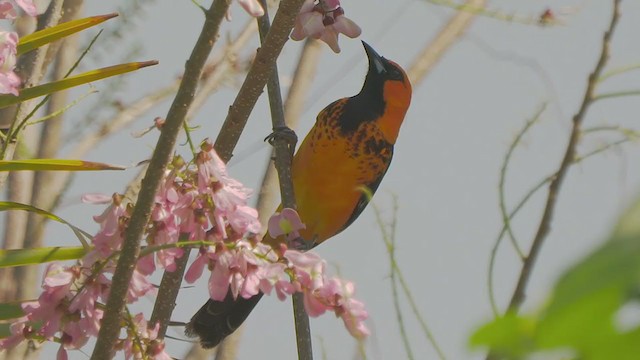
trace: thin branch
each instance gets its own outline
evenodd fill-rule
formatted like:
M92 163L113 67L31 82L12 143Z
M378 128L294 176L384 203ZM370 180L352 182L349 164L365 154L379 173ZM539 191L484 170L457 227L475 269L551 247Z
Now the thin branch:
M388 233L382 228L384 242L388 250L389 258L392 270L392 274L395 273L403 291L408 301L412 311L422 330L427 340L432 346L436 352L439 359L444 360L446 357L428 326L412 294L411 289L406 280L394 256L395 252L394 243L390 242L395 235L395 229L396 225L395 220L391 227L391 238L384 236ZM375 204L372 204L378 225L382 223L379 210Z
M120 322L130 281L140 249L140 241L148 222L155 195L166 168L172 156L179 131L184 121L200 78L203 68L217 38L221 23L229 7L229 0L215 0L205 15L205 21L199 37L189 58L186 63L184 75L180 87L170 108L141 187L139 195L129 223L124 235L124 241L121 254L113 277L113 281L97 341L91 358L95 360L100 359L111 359L115 350L113 345L116 341L121 328Z
M414 87L418 87L433 67L442 57L446 52L464 33L469 27L478 12L464 11L457 11L446 24L438 33L435 38L430 41L428 46L418 55L407 71L408 76ZM468 0L463 6L476 9L484 9L487 0Z
M490 301L495 317L499 315L498 307L495 298L493 282L494 267L500 240L506 234L506 225L504 225L496 239L490 257L490 262L488 273L488 285ZM574 165L578 164L594 156L607 151L613 148L632 141L637 140L638 136L635 132L631 134L622 133L626 136L623 138L606 144L598 148L581 155L576 155L573 162ZM509 220L512 220L530 199L541 189L552 181L556 177L556 173L554 173L545 177L530 189L509 213Z
M188 122L194 115L207 101L212 92L219 88L221 83L229 74L233 69L233 65L238 52L252 39L252 35L257 31L257 27L255 21L249 20L237 37L222 51L222 58L216 62L212 71L204 76L198 89L191 107L187 115Z
M390 264L390 276L392 291L392 297L397 321L400 334L407 357L408 360L413 360L414 358L413 351L411 347L411 343L408 338L399 299L397 273L393 263L397 263L395 255L396 246L395 248L396 233L395 230L397 222L397 199L394 195L394 211L392 216L393 222L391 226L393 230L389 231L382 220L381 211L377 206L373 205L374 214L379 228L382 234L383 240L385 244L389 258Z
M617 125L604 125L600 126L595 126L583 129L581 134L587 134L595 132L599 132L608 131L617 132L625 135L626 136L633 136L638 137L640 134L638 131L633 129L624 127Z
M275 166L277 170L279 179L281 198L283 207L296 209L296 203L291 172L291 165L292 157L295 147L295 142L288 141L285 137L278 136L273 138L272 143L275 149ZM313 355L309 319L304 307L303 293L294 293L293 298L293 307L298 355L299 360L313 360ZM271 66L270 75L267 84L268 95L272 121L273 130L278 131L287 127L285 121L283 103L281 93L277 65L275 61ZM264 44L270 30L270 24L266 0L259 0L266 14L258 19L258 25L261 43Z
M640 94L640 90L627 90L625 91L621 91L605 93L599 94L594 96L592 100L592 104L598 101L606 99L622 97L635 96L639 96Z
M304 108L304 105L313 81L323 47L317 40L307 39L302 49L284 105L286 125L295 131ZM268 161L262 180L256 206L261 224L266 224L271 213L276 205L276 188L278 184L277 173L272 161ZM228 337L217 347L216 360L230 360L236 358L237 348L242 332L240 328ZM191 350L185 359L194 360L190 358ZM269 159L275 156L272 151ZM200 347L196 343L193 347Z
M562 23L561 21L554 19L545 19L544 21L539 17L526 17L507 13L499 9L492 10L484 8L483 6L478 6L467 3L462 4L449 0L425 0L429 3L454 9L462 12L466 12L498 20L529 25L542 25L547 26L558 25Z
M183 276L187 266L191 249L185 247L182 257L176 260L176 268L173 272L164 271L158 292L164 295L156 300L150 321L153 324L159 321L160 325L158 338L164 338L172 314L175 307L175 302L179 292ZM223 57L216 62L213 72L204 76L199 86L196 94L186 115L187 122L193 115L205 102L208 97L219 85L224 76L227 74L231 66L231 59L238 50L250 39L250 35L256 30L255 23L252 21L245 26L236 40L234 41L223 50ZM197 342L193 347L201 347ZM187 137L190 142L189 134L187 130ZM185 121L184 126L187 126Z
M285 117L286 125L294 131L297 127L301 116L304 111L305 99L307 99L312 84L323 47L318 40L312 39L307 39L304 45L294 73L291 85L284 104ZM275 204L275 190L278 183L277 174L273 162L269 161L262 180L257 205L258 212L260 216L261 223L266 224L269 216ZM272 150L270 158L276 157Z
M153 326L159 322L158 339L164 339L167 328L172 314L176 304L175 301L179 292L183 277L189 258L190 248L184 248L182 257L176 261L176 268L173 272L164 271L158 293L162 295L157 297L149 322ZM188 241L189 233L181 233L178 242Z
M517 135L508 150L502 165L500 173L499 188L499 205L506 231L515 250L522 261L524 261L526 256L519 246L511 227L510 220L507 213L505 195L505 185L507 170L513 153L527 132L535 123L539 121L543 112L545 111L547 105L545 102L536 112L533 117L526 122L524 127Z
M599 83L603 82L608 79L614 76L618 75L631 71L635 70L640 69L640 64L636 63L637 64L631 64L616 68L613 69L603 73L597 81Z
M505 182L507 169L513 152L520 143L522 139L529 129L539 120L541 115L546 108L546 103L539 108L534 116L526 122L524 127L520 130L511 144L503 161L500 173L499 190L499 204L502 217L503 227L500 233L496 239L490 255L488 271L488 287L490 304L495 317L498 316L499 312L495 298L493 283L493 272L495 265L496 255L505 233L509 234L510 240L520 259L524 261L526 257L520 248L511 228L511 220L514 214L525 203L521 202L511 214L507 212L505 197ZM528 196L524 198L528 201Z
M509 305L509 311L517 312L525 299L525 290L541 248L549 232L560 188L571 164L574 162L577 144L581 133L580 129L589 107L593 102L596 83L604 68L609 56L609 49L612 36L620 16L620 0L614 0L611 22L608 29L603 36L602 47L598 61L593 71L589 76L587 86L582 103L579 110L573 117L573 124L564 157L554 178L550 183L546 203L542 217L528 255L523 264L518 281Z
M272 68L284 45L294 24L295 18L301 7L304 0L282 0L273 21L273 24L248 73L234 101L230 108L221 130L215 141L215 149L223 161L228 162L247 122L248 118L268 79Z
M179 81L175 82L152 93L148 94L128 105L114 116L101 122L102 124L96 131L90 134L83 135L81 139L67 155L68 158L80 158L95 147L99 142L128 126L151 108L165 99L176 91L179 87Z

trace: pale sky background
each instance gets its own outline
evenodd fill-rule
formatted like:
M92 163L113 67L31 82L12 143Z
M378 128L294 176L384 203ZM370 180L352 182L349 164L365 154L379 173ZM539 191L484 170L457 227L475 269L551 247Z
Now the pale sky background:
M414 89L413 101L398 139L394 160L373 201L391 216L391 193L399 198L397 258L423 314L448 359L480 359L482 352L469 352L466 341L471 332L491 315L486 286L488 257L501 224L497 192L500 166L510 142L525 122L546 101L550 103L539 124L525 137L523 146L516 150L507 180L507 203L511 207L535 184L557 168L566 145L571 119L582 100L587 77L596 62L604 29L609 25L612 0L490 1L490 8L533 18L549 6L558 13L566 9L565 26L545 28L478 17L467 34L446 56L422 85ZM539 307L562 270L603 241L617 218L640 188L639 146L627 144L572 168L562 189L552 229L535 268L528 291L526 310ZM392 304L387 254L370 207L350 228L317 249L335 271L356 283L358 298L364 301L370 314L368 324L373 333L366 346L369 359L399 359L405 357ZM170 83L181 71L200 30L203 17L190 0L150 1L134 26L126 28L124 38L98 53L103 65L117 63L131 46L143 46L134 60L158 59L160 65L126 76L127 88L120 98L125 102ZM343 0L345 13L363 28L362 38L383 55L407 68L453 12L420 0ZM342 54L336 55L325 47L298 135L302 138L314 122L316 114L330 101L359 92L366 69L366 58L359 41L341 38ZM265 297L248 320L238 359L294 359L296 355L290 303L281 303L274 297ZM255 190L259 183L270 147L260 141L271 131L264 96L254 111L237 148L238 161L230 168L231 174ZM59 215L93 233L97 228L88 215L101 213L102 208L77 203L81 192L120 192L137 170L123 172L87 173L78 176ZM134 125L96 148L85 159L127 165L147 159L156 140L157 132L135 140L129 132L149 126L154 117L167 115L168 101L139 119ZM340 320L328 315L311 321L316 359L353 359L356 353L355 344ZM609 68L640 62L639 33L640 1L625 0L622 6L623 15L613 43ZM624 98L600 102L591 108L584 126L621 125L637 129L638 98ZM243 76L214 95L192 122L200 127L193 135L195 141L215 137ZM496 295L501 307L506 306L520 269L516 255L506 241L497 262ZM527 250L542 211L546 190L537 195L513 222L522 247ZM197 287L182 290L173 319L186 322L208 297L204 277ZM408 306L404 306L406 324L416 359L436 359L435 352L426 341ZM288 41L278 64L283 84L288 84L302 43ZM639 89L640 71L612 78L602 86L602 91ZM86 1L85 15L112 13L130 1ZM588 152L617 137L597 132L584 137L578 153ZM63 226L52 223L48 245L73 244L74 236ZM235 33L248 19L237 4L232 5L234 20L223 24L222 34ZM169 354L180 359L188 346L180 341L167 341ZM86 105L75 107L69 115L75 120L90 116ZM109 22L104 28L123 26L127 13ZM168 332L170 336L182 337L182 329ZM88 357L75 351L74 360ZM94 87L104 89L107 84L99 81ZM152 308L149 300L142 300L143 307Z

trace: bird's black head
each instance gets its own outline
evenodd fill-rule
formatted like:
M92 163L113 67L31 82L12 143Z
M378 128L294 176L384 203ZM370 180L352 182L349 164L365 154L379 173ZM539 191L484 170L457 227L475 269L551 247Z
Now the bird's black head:
M358 96L365 98L379 106L385 104L390 100L399 106L408 107L410 101L412 90L411 85L405 72L398 64L385 58L380 55L366 42L362 41L369 63L369 68L361 91ZM384 112L384 108L378 109L380 114Z
M381 56L369 45L363 41L363 45L369 61L369 68L362 88L359 94L353 96L345 107L343 119L341 126L343 132L351 132L356 130L362 123L381 119L386 112L394 123L385 125L389 130L389 139L394 141L402 121L411 101L412 87L404 70L396 63Z
M381 88L385 81L391 81L408 82L406 75L401 67L393 62L388 60L380 55L368 44L362 40L362 42L369 61L369 68L365 82L365 87L368 81L372 82Z

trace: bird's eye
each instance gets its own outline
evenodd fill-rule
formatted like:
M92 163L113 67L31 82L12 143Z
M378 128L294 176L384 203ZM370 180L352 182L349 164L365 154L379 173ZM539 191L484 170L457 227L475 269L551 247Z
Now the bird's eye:
M395 66L391 66L388 70L388 75L389 79L393 80L397 80L400 81L404 80L402 72L396 67Z

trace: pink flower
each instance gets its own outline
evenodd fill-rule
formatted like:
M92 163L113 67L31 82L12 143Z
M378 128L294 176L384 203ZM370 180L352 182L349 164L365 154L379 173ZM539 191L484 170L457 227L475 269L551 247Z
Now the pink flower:
M332 280L336 287L335 295L337 308L336 315L340 316L351 335L360 339L369 335L369 331L363 322L369 317L363 303L353 298L355 291L355 285L351 282L342 283L338 278Z
M94 236L92 240L94 248L83 260L84 266L90 267L97 261L105 259L115 252L120 250L123 241L122 237L127 215L125 206L122 202L122 196L115 193L112 197L112 204L106 208L104 212L100 215L93 217L94 221L100 224L100 231Z
M145 275L151 275L156 269L153 253L145 256L138 259L137 266L138 271Z
M351 336L361 339L367 337L370 333L364 322L368 318L368 314L362 302L354 299L347 299L344 307L349 311L345 311L339 314Z
M12 32L4 32L0 31L0 93L5 94L12 94L16 96L18 95L18 88L21 83L20 79L14 72L16 61L18 37L16 33Z
M286 235L286 240L289 241L300 237L299 230L307 228L302 222L298 214L294 209L288 208L284 208L280 213L276 213L268 220L268 231L271 237L275 239L277 237L281 235Z
M324 29L322 6L315 4L315 0L305 0L296 19L294 28L291 34L291 39L298 41L302 40L308 36L315 37L320 35Z
M157 339L160 324L156 322L155 327L151 328L141 312L133 317L133 334L130 334L124 342L125 359L129 359L133 358L136 359L149 358L149 354L153 360L169 360L173 359L164 350L165 346L163 341Z
M221 302L226 296L231 279L231 272L229 268L233 262L233 255L231 251L226 251L219 255L218 255L208 283L209 287L210 298Z
M130 303L137 301L140 297L144 296L148 293L155 293L156 289L153 285L149 280L148 276L146 276L136 269L133 273L132 276L127 295L127 301Z
M71 292L71 288L76 277L76 272L71 268L62 266L58 263L50 263L45 270L45 275L42 284L43 291L37 301L28 302L22 303L22 308L26 315L28 320L33 321L42 321L43 323L38 332L46 339L51 339L60 329L63 318L66 314L65 306L61 306L64 300L72 296Z
M96 303L101 299L106 300L107 297L105 292L107 291L110 285L111 281L102 274L98 274L85 278L85 280L82 289L75 295L69 305L69 311L73 312L85 310L92 311L96 310ZM87 268L85 272L89 272Z
M246 12L250 15L254 17L259 17L264 15L264 10L260 4L257 0L238 0L239 3Z
M79 349L87 343L89 338L87 333L87 329L83 323L85 319L84 318L77 321L70 321L66 322L62 330L61 341L61 345L66 349Z
M11 94L17 96L19 95L18 89L21 84L21 79L13 71L6 73L0 73L0 94Z
M363 303L353 298L355 290L353 283L349 282L343 282L337 278L331 278L324 281L322 286L314 290L305 289L304 294L304 300L305 308L309 315L315 317L321 315L327 311L332 311L343 320L345 326L352 336L361 339L369 335L369 331L364 323L368 316Z
M92 204L109 204L113 201L113 197L103 193L86 193L81 196L81 200L83 203Z
M104 312L103 310L96 307L92 308L84 308L84 317L79 321L79 325L86 333L89 336L97 337L99 332L102 318L103 318Z
M201 146L202 150L198 155L197 161L198 171L198 191L202 194L210 194L216 209L211 216L211 222L216 224L217 234L223 239L228 238L227 223L235 233L241 235L248 232L257 233L262 229L257 216L257 211L247 205L248 198L252 192L238 181L229 176L224 163L214 150L212 144L206 140Z
M317 317L323 314L328 310L333 309L328 305L323 302L315 295L313 291L306 290L308 291L304 291L304 297L303 297L305 309L309 316L313 317Z
M319 0L317 4L315 0L305 0L305 1L296 20L295 26L291 34L292 39L298 41L308 37L319 39L328 44L335 53L340 53L340 48L338 42L338 35L341 33L350 38L357 38L361 33L361 28L354 22L344 15L344 11L338 0Z
M290 262L289 267L292 268L295 274L296 280L302 287L314 290L322 286L324 280L323 276L325 268L325 262L316 254L309 252L302 252L295 250L285 250L284 257Z
M202 276L203 271L205 266L207 266L212 259L215 254L215 249L210 246L208 247L201 247L198 255L187 271L185 275L185 279L189 284L193 283Z
M11 335L3 339L0 339L0 349L10 349L15 347L25 339L25 331L27 330L26 323L26 318L22 317L24 318L19 319L10 325L9 330L10 328Z
M12 4L8 1L2 1L4 2L0 2L0 19L14 19L18 16L14 8L13 4Z
M33 0L15 0L15 3L26 13L30 16L37 16L38 12L34 4Z
M341 51L338 43L338 35L341 33L350 38L357 38L361 33L360 27L355 22L344 16L339 13L333 17L326 17L324 22L326 25L325 30L320 38L323 41L328 44L335 53L339 53ZM340 13L344 13L341 9ZM334 11L335 14L338 11Z
M229 288L234 298L241 297L248 298L258 293L260 280L257 270L262 261L256 257L247 244L243 244L239 242L240 246L230 250L224 251L218 254L210 279L209 287L211 298L219 301L224 299Z
M12 1L0 1L0 19L7 19L11 20L16 18L17 14L15 10L15 6L18 6L30 16L34 16L38 15L37 10L32 0L16 0Z
M4 73L12 71L15 67L16 63L18 37L17 33L13 32L0 32L0 71Z
M250 16L255 17L260 17L264 15L264 10L260 4L257 0L237 0L242 7ZM232 21L231 9L229 8L225 16L228 21Z
M260 291L269 295L274 288L278 297L282 301L286 300L287 295L291 295L296 291L295 286L291 283L286 271L286 265L282 263L271 263L264 266L259 269L260 275Z
M249 206L245 205L240 205L235 207L233 211L227 213L227 217L229 224L233 230L240 234L251 233L259 233L261 230L261 225L258 219L258 214L257 210Z

